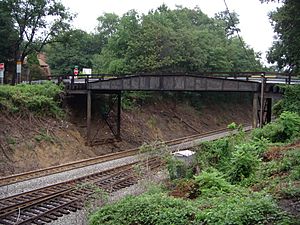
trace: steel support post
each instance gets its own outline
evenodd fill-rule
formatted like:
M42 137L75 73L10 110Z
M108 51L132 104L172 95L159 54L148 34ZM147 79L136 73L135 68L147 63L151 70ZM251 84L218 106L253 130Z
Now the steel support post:
M261 77L261 86L260 101L261 105L260 103L260 108L259 127L261 128L263 126L263 122L264 108L264 94L265 78L263 74Z
M252 113L252 126L253 128L257 128L258 122L258 93L254 93L253 96L253 105L252 110L253 108Z
M91 90L88 90L87 95L87 144L90 145L91 143L91 108L92 104L91 93L92 95Z
M120 129L121 127L121 92L118 93L117 108L117 139L120 139L121 135Z
M266 116L266 123L270 123L271 122L272 114L272 98L266 98L266 103L267 107L266 111L267 109Z

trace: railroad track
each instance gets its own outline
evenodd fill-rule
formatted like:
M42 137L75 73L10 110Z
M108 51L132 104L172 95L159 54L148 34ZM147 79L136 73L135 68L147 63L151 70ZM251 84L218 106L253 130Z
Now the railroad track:
M2 186L11 184L40 177L54 174L62 172L80 168L117 159L118 159L135 155L139 153L139 148L131 149L115 153L108 154L101 156L86 159L60 165L46 168L27 172L0 178L0 187ZM172 146L184 143L185 142L192 141L197 139L219 134L229 131L226 127L222 129L216 130L199 134L192 135L188 136L167 141L163 143L168 146ZM248 125L245 125L246 129L250 129Z
M83 208L86 200L95 193L95 187L106 192L111 193L126 187L136 184L140 176L146 173L144 172L138 174L135 168L136 165L143 166L152 171L156 170L162 165L162 161L156 157L157 158L152 158L147 161L137 162L100 172L69 181L49 186L24 193L5 198L0 200L0 224L6 225L19 224L45 224L57 219L57 218Z

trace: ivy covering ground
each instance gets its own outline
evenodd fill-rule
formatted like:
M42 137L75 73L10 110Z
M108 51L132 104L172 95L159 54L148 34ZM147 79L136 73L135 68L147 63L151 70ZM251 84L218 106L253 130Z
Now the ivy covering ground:
M298 113L284 112L275 122L260 129L253 131L250 137L233 124L229 127L240 131L236 134L216 141L203 143L197 151L197 159L194 164L201 172L193 176L188 173L180 173L188 176L173 180L172 184L156 193L147 193L143 195L127 197L115 204L105 206L94 213L89 218L89 224L93 225L100 224L297 224L297 218L280 208L278 203L281 199L300 200L300 147L299 143L300 133L300 117ZM170 174L174 174L177 164L173 162L174 166L168 166ZM178 191L184 193L178 198L173 198L179 196Z

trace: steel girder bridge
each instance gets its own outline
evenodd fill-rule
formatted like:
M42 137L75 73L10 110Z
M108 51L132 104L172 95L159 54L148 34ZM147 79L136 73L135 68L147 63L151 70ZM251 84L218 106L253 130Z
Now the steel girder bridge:
M300 79L289 74L278 73L256 72L206 72L208 73L190 74L145 74L116 76L99 74L76 76L57 76L57 82L64 82L66 95L86 95L87 107L86 111L87 119L87 142L89 146L92 142L91 131L92 107L92 96L102 94L107 94L114 95L115 97L107 112L102 116L116 138L120 139L121 135L120 131L121 125L121 94L125 91L166 91L199 92L245 92L252 93L253 99L253 112L252 127L261 127L265 124L271 121L272 109L272 103L274 99L281 98L282 92L278 84L284 84L293 85L300 84ZM112 108L116 103L117 111L115 118L116 125L112 125L108 120Z

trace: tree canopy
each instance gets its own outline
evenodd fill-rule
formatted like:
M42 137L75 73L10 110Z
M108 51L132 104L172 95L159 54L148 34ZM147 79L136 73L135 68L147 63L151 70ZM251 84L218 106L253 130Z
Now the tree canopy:
M93 35L89 34L81 30L77 29L75 30L70 30L62 33L56 37L54 42L47 46L46 50L48 62L51 66L52 73L57 74L72 74L75 65L79 67L79 71L83 68L92 68L92 56L100 51L103 39L98 37L97 35Z
M297 0L282 0L283 5L275 11L270 13L270 17L272 21L273 28L277 35L272 47L270 49L268 55L268 61L272 63L276 62L279 70L283 70L288 71L294 73L299 73L300 69L300 54L299 50L300 46L300 2ZM269 2L264 0L261 2Z
M16 50L21 52L21 59L33 52L39 52L45 44L49 42L50 38L56 35L60 32L65 29L69 26L69 22L72 17L66 8L59 2L55 0L4 0L3 3L6 7L12 18L13 22L15 28L18 33L18 39L15 44Z
M0 31L1 35L1 39L9 40L9 42L4 41L6 51L0 55L6 59L11 58L18 60L23 61L25 57L31 54L40 52L45 45L50 42L52 38L59 34L60 32L69 28L69 23L73 16L59 1L55 0L1 0L1 17L0 15L1 24ZM16 77L14 77L13 82L14 83Z
M233 33L238 19L237 15L233 14L234 21L229 21L227 13L220 13L214 18L210 18L202 12L199 8L191 9L179 7L173 11L169 9L164 5L156 9L151 11L146 15L140 15L133 10L129 11L120 18L114 16L113 19L111 14L105 14L101 19L102 21L111 22L111 24L104 27L102 22L98 28L99 34L107 37L107 43L102 49L99 55L94 55L93 66L98 72L105 73L123 74L130 73L159 71L166 72L175 72L224 71L232 71L259 70L261 66L254 51L247 46L245 50L242 43ZM108 30L106 27L113 28Z
M15 43L17 40L17 32L14 28L13 18L12 17L8 11L4 2L0 2L0 50L1 48L0 55L0 62L6 62L14 58L14 53Z

